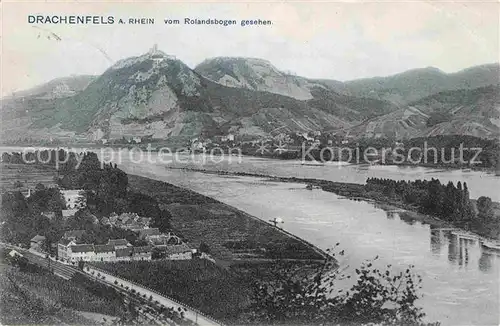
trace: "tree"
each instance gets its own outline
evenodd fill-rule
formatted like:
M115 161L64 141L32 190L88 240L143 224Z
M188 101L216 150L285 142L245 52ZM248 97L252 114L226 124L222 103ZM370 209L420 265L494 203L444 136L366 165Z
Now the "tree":
M45 185L41 183L37 183L35 187L35 191L42 191L46 189Z
M478 198L477 203L478 214L480 218L487 219L491 219L493 216L493 205L492 201L490 197L489 197L482 196Z
M393 272L389 264L385 270L374 267L374 260L363 263L355 272L357 277L356 282L347 292L335 288L336 282L352 276L344 274L347 267L340 268L335 261L335 255L331 255L324 263L318 264L314 270L304 276L294 268L280 263L275 270L276 281L268 282L259 281L254 284L254 294L246 316L251 321L266 324L283 324L310 325L314 324L331 325L358 325L370 323L388 325L420 325L425 314L415 304L420 286L421 278L412 272L413 266L409 266L404 272Z
M199 251L203 253L210 254L210 247L206 243L202 241L200 244L199 249Z

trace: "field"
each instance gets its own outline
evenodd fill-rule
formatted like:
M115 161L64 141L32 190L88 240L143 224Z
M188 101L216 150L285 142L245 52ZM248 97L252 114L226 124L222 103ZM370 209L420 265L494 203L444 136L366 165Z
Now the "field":
M172 216L171 224L174 230L180 234L194 246L198 246L202 242L208 245L211 253L216 259L231 263L256 260L263 261L274 259L297 260L323 260L323 253L311 245L273 226L232 207L200 194L162 182L136 176L129 175L129 185L133 190L145 193L157 199L163 208L169 210Z
M107 288L107 293L95 286L93 282L87 283L83 280L64 280L48 272L38 272L34 273L21 271L17 268L0 263L0 309L0 322L5 325L36 324L56 325L65 324L92 325L96 323L83 317L79 311L118 316L122 315L122 305L120 297L113 295Z
M22 164L0 163L0 189L2 192L7 191L19 191L26 192L28 188L32 189L39 183L41 183L48 187L55 185L54 178L57 174L56 170L52 167L38 165Z
M243 278L233 272L204 259L169 261L164 260L109 263L95 263L97 267L101 268L126 279L134 281L198 309L216 318L229 322L235 320L247 304L250 296L250 286Z

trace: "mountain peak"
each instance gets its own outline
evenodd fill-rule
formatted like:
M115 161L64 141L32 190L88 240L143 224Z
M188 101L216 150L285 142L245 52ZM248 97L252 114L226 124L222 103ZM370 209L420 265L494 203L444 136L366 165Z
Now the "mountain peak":
M214 57L216 58L207 59L195 67L195 71L206 78L228 87L243 88L259 91L263 91L283 95L301 100L307 100L313 98L311 92L311 88L316 87L325 87L324 85L281 71L272 65L270 61L264 59L248 57Z
M120 69L139 63L146 61L152 61L156 65L160 65L166 60L172 60L179 61L174 55L170 55L158 49L157 44L154 44L152 48L151 48L145 53L139 56L131 57L124 59L120 60L113 65L110 69Z

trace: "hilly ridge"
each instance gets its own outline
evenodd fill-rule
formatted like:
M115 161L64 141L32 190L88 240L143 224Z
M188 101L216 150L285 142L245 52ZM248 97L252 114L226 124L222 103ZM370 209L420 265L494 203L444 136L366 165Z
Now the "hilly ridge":
M415 69L391 76L385 77L378 77L361 79L350 81L344 83L344 91L354 96L382 99L398 104L407 104L417 100L440 92L464 89L471 89L483 87L490 85L495 85L499 83L500 69L499 64L495 63L468 68L455 73L447 74L436 68L431 67L419 69Z
M314 82L302 77L280 71L266 60L255 58L245 58L217 57L219 58L208 59L196 66L194 70L201 75L220 84L230 87L243 88L259 91L264 91L287 96L300 100L307 100L312 99L311 88L318 87L326 87L320 83Z
M17 97L28 97L51 98L58 98L71 96L81 91L87 87L91 82L95 80L98 76L90 75L77 75L67 77L57 78L46 83L29 89L16 92L13 95Z
M403 138L426 137L440 135L468 135L485 138L496 138L500 133L500 86L488 86L479 88L440 92L411 103L404 107L391 113L368 120L348 130L349 134L354 137L376 138L380 137Z
M266 60L251 58L230 58L226 57L209 59L192 69L179 60L153 48L148 53L119 61L99 76L74 76L54 81L4 99L2 107L2 141L26 138L58 138L70 141L126 138L138 136L161 140L176 138L187 140L203 135L208 137L232 133L248 140L283 133L316 131L345 132L353 137L384 137L407 138L429 135L461 133L493 138L498 132L498 87L494 77L499 65L487 65L471 68L455 74L445 74L435 69L411 71L393 76L344 83L333 80L314 80L280 71Z

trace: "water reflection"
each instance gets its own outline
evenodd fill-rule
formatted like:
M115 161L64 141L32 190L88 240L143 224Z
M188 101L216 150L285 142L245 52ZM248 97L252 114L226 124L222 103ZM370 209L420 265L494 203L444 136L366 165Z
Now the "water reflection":
M405 223L409 225L413 225L416 223L416 219L414 217L413 218L409 212L406 212L402 211L404 212L399 212L400 221L401 220L405 222Z
M395 217L396 215L397 217L398 213L394 211L387 211L386 214L387 218L391 220L393 220Z
M490 253L485 250L483 250L481 254L481 256L478 262L478 266L479 268L482 272L486 272L490 270L492 268L494 256L497 256L493 253Z
M431 226L430 233L430 247L432 254L436 256L440 256L441 252L446 240L445 237L444 230L440 229L433 229Z
M451 232L449 236L448 255L448 260L453 263L461 267L464 267L468 265L470 259L471 251L476 250L478 254L480 251L477 241L461 235L460 234Z
M495 267L495 259L500 256L500 252L481 246L480 241L478 236L471 234L452 228L444 228L431 224L417 223L429 227L429 232L430 244L429 249L433 256L439 259L446 257L450 264L462 268L467 268L470 262L478 261L478 269L482 272L488 272ZM409 212L392 210L384 212L388 220L400 220L409 225L415 225L418 220Z

